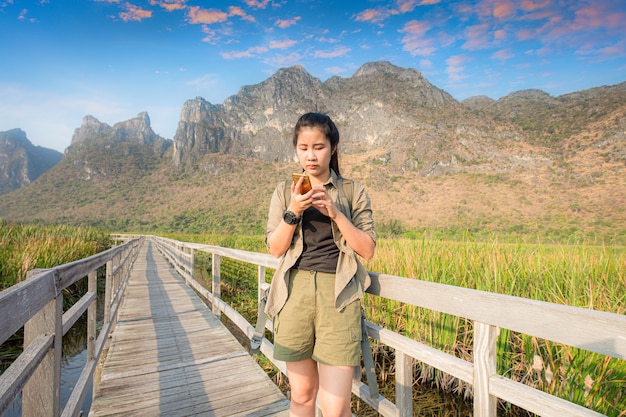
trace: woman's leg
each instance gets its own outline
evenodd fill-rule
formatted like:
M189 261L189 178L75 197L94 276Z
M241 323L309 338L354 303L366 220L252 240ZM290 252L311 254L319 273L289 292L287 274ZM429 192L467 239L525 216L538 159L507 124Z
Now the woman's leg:
M320 407L324 417L351 417L351 411L350 404L351 402L351 390L354 371L354 367L350 366L332 366L319 363L319 385Z
M319 381L317 362L310 358L296 362L287 362L288 378L291 390L290 417L314 417Z

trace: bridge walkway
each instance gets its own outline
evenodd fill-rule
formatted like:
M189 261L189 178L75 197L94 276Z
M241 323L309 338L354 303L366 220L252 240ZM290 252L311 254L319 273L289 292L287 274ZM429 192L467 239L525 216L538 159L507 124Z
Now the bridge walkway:
M150 242L146 240L132 270L118 322L111 339L90 411L89 417L112 416L288 416L289 402L261 368L236 339L169 264Z

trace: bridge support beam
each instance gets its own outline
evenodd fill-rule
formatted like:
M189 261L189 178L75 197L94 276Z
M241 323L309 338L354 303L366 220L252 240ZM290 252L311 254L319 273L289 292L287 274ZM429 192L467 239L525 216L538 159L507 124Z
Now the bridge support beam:
M496 351L497 327L475 321L474 324L474 416L479 417L496 417L497 413L497 397L490 395L489 382L491 377L496 374Z
M63 328L62 324L63 306L63 297L62 292L58 291L57 297L52 300L28 321L24 327L24 348L28 346L39 336L43 334L55 334L53 348L46 355L24 387L22 394L22 417L58 417L60 413L60 392ZM32 276L37 275L40 271L35 270L28 273Z

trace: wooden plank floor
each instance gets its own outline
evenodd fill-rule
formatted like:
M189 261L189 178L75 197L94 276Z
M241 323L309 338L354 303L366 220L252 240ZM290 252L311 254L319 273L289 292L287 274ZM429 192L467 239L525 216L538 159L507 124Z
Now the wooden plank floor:
M88 416L288 416L289 402L235 338L210 311L195 293L188 287L151 243L146 241L133 268L126 295L104 364L100 382Z

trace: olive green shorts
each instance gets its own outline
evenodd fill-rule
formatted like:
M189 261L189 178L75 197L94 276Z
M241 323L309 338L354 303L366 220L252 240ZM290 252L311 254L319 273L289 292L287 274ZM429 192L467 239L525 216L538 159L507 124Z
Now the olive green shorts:
M290 362L294 362L310 358L321 363L338 366L359 366L361 350L361 307L359 299L338 312L335 307L335 274L312 271L291 270L289 281L289 294L286 304L274 319L274 359Z

